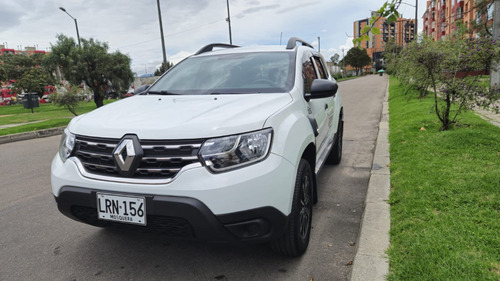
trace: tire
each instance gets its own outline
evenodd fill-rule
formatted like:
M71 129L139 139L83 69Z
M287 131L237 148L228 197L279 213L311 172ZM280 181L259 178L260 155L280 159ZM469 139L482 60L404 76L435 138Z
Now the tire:
M342 158L343 140L343 131L344 125L343 116L341 115L339 119L338 129L337 132L335 141L329 155L325 161L329 164L338 164L340 163Z
M297 173L293 198L292 209L284 235L280 238L271 242L271 246L274 251L280 254L292 257L296 257L302 255L306 250L308 246L310 237L312 217L313 195L313 174L309 163L305 160L301 159Z

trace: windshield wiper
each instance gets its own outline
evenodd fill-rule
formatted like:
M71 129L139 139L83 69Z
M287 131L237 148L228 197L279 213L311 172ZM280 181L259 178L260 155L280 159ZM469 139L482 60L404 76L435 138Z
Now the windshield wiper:
M169 91L161 90L163 91L150 91L146 92L149 94L156 95L179 95L181 94L171 92Z
M243 92L213 92L208 95L224 95L239 94L246 94Z

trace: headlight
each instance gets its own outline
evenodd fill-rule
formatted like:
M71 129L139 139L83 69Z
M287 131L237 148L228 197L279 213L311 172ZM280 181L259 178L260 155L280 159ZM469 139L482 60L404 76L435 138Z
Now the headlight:
M272 128L244 134L211 139L204 142L200 151L200 157L205 165L213 172L221 172L247 165L263 160L267 156L270 149L272 138Z
M66 128L63 133L62 136L60 144L59 153L60 157L64 163L68 158L70 156L75 144L75 136L69 132L70 131Z

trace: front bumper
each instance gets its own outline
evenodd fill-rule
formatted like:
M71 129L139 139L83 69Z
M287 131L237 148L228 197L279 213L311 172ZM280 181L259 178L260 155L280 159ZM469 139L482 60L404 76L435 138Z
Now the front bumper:
M290 213L294 187L296 169L290 162L279 156L271 154L266 160L247 167L218 174L212 174L204 167L191 167L181 170L171 182L163 184L129 183L101 180L86 177L81 172L76 162L70 158L64 163L57 154L52 163L51 177L52 191L56 199L59 210L70 218L97 226L106 226L158 232L174 237L191 238L210 241L256 241L271 240L282 235ZM146 227L99 220L97 216L96 200L96 192L121 195L145 196L147 206L146 212L148 225Z
M143 226L100 220L97 216L96 190L69 186L64 186L61 190L59 197L55 197L58 208L63 214L75 220L99 227L107 227L139 231L154 232L177 238L195 239L213 242L234 242L238 241L251 242L260 242L273 240L281 236L285 229L288 218L275 208L271 207L265 207L228 214L220 215L215 215L200 201L192 198L182 197L119 193L123 195L145 196L147 211L147 225Z

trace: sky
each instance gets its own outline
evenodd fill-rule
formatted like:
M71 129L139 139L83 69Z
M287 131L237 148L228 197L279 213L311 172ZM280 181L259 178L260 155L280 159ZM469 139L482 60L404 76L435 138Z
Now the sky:
M155 0L0 0L0 44L13 49L22 49L35 46L38 50L50 51L51 46L57 42L56 35L61 34L77 39L74 20L58 8L63 7L73 17L77 19L80 38L91 38L108 43L111 52L118 51L128 55L132 60L131 65L132 71L138 75L153 73L163 60L157 4ZM386 0L229 0L229 6L233 44L241 46L258 45L285 45L290 37L298 37L310 43L317 48L320 44L321 52L327 60L337 52L342 59L342 49L346 53L352 46L353 22L370 17L371 11L379 9ZM160 0L160 4L167 60L176 63L210 43L229 43L227 0ZM408 0L398 10L407 18L414 18L415 12L414 3L418 1L419 32L422 28L422 17L425 7L426 0Z

